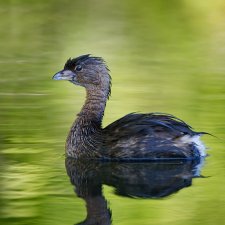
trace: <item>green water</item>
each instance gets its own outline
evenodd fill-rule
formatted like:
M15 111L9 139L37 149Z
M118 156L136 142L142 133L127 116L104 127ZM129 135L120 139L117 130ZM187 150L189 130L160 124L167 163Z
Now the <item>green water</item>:
M112 94L105 113L104 124L108 124L127 113L136 111L141 112L159 111L173 114L189 123L198 131L207 131L225 140L225 61L225 2L221 0L207 1L181 0L127 1L111 0L107 1L55 0L43 1L14 0L0 2L0 152L0 223L6 225L11 224L20 225L31 224L40 225L75 224L84 220L86 213L84 201L76 196L65 169L64 150L64 142L71 124L83 103L85 91L80 87L76 87L68 82L58 82L51 80L52 75L62 68L67 58L89 53L102 57L107 61L113 79ZM225 210L224 180L225 172L225 142L207 135L204 140L209 149L209 155L201 172L206 178L194 178L191 186L160 200L123 197L114 193L114 188L109 185L104 185L103 193L109 204L112 214L113 224L150 224L198 225L225 224Z

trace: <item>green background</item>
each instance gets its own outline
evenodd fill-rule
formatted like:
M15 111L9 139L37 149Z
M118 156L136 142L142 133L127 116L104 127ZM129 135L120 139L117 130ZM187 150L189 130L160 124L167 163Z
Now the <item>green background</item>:
M83 220L86 214L84 202L75 196L64 168L64 142L71 124L83 103L86 94L81 87L76 87L68 82L57 82L50 79L54 73L62 69L66 59L88 53L103 57L111 70L112 82L112 94L105 113L104 126L130 112L147 112L154 111L171 113L191 124L196 130L210 132L221 139L205 136L204 141L209 149L209 155L202 172L208 179L194 179L192 186L162 200L144 200L124 198L114 195L112 187L104 187L105 198L110 202L114 224L161 224L170 223L176 225L205 224L225 224L225 197L224 193L225 161L225 131L225 2L221 0L138 0L85 0L47 0L10 0L1 0L0 5L0 210L0 222L5 225L40 224L44 225L73 224Z

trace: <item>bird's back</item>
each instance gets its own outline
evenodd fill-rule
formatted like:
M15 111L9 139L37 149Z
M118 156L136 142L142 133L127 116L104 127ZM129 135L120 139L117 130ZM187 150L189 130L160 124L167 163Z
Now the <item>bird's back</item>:
M115 158L119 159L123 158L146 158L150 159L165 158L194 158L204 156L204 145L198 140L202 133L193 131L191 127L183 121L169 114L158 113L142 114L131 113L116 121L104 128L104 150L110 158Z

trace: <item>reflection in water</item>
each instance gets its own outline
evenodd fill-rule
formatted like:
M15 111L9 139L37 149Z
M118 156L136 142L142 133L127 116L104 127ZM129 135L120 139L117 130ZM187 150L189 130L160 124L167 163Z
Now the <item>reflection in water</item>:
M100 224L104 225L111 224L112 219L111 216L111 211L108 207L107 202L102 192L102 185L104 184L115 187L115 194L128 197L147 198L162 198L170 195L185 187L191 186L193 177L199 177L201 167L204 162L186 161L180 161L141 163L126 163L114 162L108 163L93 161L81 161L70 158L66 158L66 165L67 173L70 178L71 182L75 187L75 191L79 198L83 198L86 203L87 212L87 216L85 220L78 224Z

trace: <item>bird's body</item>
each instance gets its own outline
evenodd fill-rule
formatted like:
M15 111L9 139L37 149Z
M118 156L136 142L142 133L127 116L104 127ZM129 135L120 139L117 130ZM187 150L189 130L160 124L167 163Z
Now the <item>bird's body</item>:
M88 54L74 59L67 61L63 70L56 74L53 78L57 80L68 80L74 84L82 86L86 88L87 95L85 104L72 126L67 139L66 146L66 151L67 155L76 158L88 158L112 160L153 159L160 159L183 158L183 159L198 158L205 155L204 146L199 139L203 132L196 132L188 125L183 121L169 114L158 113L140 114L132 113L125 116L102 129L102 120L106 104L111 91L111 78L107 67L102 59L98 57L92 57Z

